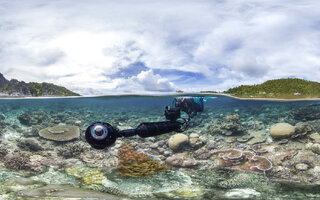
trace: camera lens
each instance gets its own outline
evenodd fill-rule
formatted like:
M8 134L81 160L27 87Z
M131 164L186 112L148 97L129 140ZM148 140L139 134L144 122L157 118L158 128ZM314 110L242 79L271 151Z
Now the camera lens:
M97 126L96 124L93 128L92 126L92 132L91 130L92 137L96 139L101 140L106 138L108 134L108 132L107 128L99 124Z
M110 124L102 122L98 122L94 123L87 128L85 135L85 137L88 143L94 148L99 149L103 149L114 144L115 141L118 136L118 131L111 126Z

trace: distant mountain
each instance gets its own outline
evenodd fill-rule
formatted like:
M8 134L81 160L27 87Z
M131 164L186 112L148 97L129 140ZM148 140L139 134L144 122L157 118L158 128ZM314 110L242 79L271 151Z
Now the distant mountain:
M55 85L50 83L42 82L44 83L39 83L33 82L27 83L23 81L19 81L15 79L9 80L11 81L7 80L0 72L0 96L80 96L80 95L69 90L64 87Z
M232 95L238 97L242 97L275 98L320 98L320 83L296 78L287 78L285 79L280 79L270 80L265 82L261 84L253 85L242 85L237 87L231 88L224 92Z

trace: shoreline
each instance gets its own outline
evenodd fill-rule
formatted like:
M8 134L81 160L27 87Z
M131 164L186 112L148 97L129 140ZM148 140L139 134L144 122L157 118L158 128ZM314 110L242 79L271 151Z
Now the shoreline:
M128 96L128 97L132 96L153 97L157 97L176 96L199 95L204 96L202 95L218 96L222 96L231 98L239 100L258 101L277 101L284 102L305 101L320 101L320 98L303 98L291 99L271 98L248 98L232 96L233 95L222 93L177 93L175 94L169 93L167 94L118 94L98 95L92 95L72 96L40 96L36 97L30 96L0 96L0 99L49 99L70 98L88 98L93 97L91 98L97 97L95 98L104 97L124 97Z
M289 99L273 98L244 98L232 96L229 96L229 97L240 100L249 100L266 101L281 101L286 102L303 101L320 101L320 98L305 98L293 99Z

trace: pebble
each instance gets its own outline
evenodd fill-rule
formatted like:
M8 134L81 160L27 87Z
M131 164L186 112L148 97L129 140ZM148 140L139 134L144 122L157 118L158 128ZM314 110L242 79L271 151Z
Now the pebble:
M311 148L312 152L318 154L320 154L320 144L316 143L312 145Z
M309 166L307 164L303 163L299 163L295 165L295 167L297 170L304 171L308 170Z
M316 142L320 142L320 137L319 133L313 133L309 135L309 139L310 138Z
M200 137L199 134L193 133L192 134L191 133L189 137L192 138L199 138Z
M245 136L237 138L237 141L241 143L243 143L247 142L253 138L255 137L252 136Z
M150 145L150 148L154 149L158 148L158 144L156 143L154 143Z
M261 196L261 193L260 193L253 189L249 188L245 188L241 189L232 189L228 191L228 192L224 194L224 197L230 199L247 199L256 198Z
M172 154L168 151L164 151L163 155L167 157L171 155Z
M158 152L161 154L163 154L165 151L165 149L163 148L158 148Z
M166 142L165 140L162 140L158 142L158 146L162 147L163 146L167 143Z
M306 151L307 150L311 150L313 143L307 143L305 146Z
M209 141L207 144L207 149L209 150L216 149L217 148L215 142L213 141Z

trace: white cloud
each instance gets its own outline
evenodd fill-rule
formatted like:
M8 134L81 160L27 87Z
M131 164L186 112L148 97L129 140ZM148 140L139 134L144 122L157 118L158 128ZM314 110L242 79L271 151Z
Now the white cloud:
M29 81L45 81L60 84L83 94L103 94L107 93L172 91L178 88L184 90L210 89L223 90L236 85L262 82L268 79L292 76L320 81L320 11L320 2L312 0L298 1L280 0L255 0L227 1L215 0L187 1L171 0L155 1L145 0L89 1L81 0L74 2L64 0L44 2L40 0L14 1L0 0L0 70L6 77ZM135 63L143 63L145 67L128 77L121 77L121 71L130 68ZM203 76L189 83L181 82L185 77L200 72ZM157 74L155 70L176 70L176 74ZM179 72L188 72L192 74L187 75Z
M157 74L154 74L152 70L147 70L149 71L141 71L137 76L133 76L128 79L124 81L123 81L121 85L119 85L117 89L124 92L132 93L149 92L147 93L166 92L173 92L177 89L176 86L167 79Z

